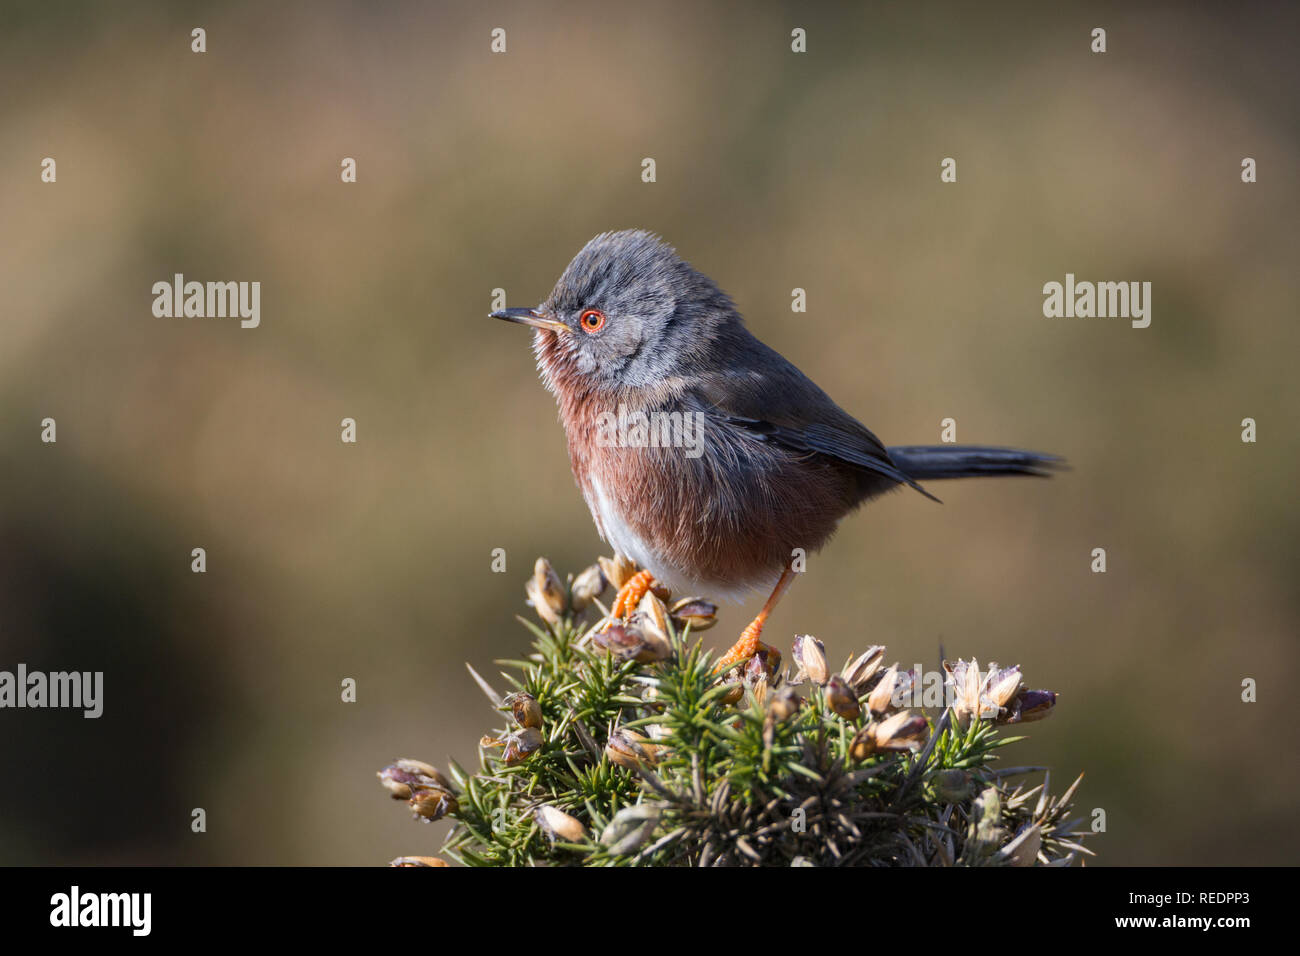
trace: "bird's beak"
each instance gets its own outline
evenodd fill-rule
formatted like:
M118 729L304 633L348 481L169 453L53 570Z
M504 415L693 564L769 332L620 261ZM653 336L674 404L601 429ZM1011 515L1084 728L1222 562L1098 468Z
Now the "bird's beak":
M510 308L492 312L489 316L495 318L557 332L568 332L570 328L562 322L543 316L533 309L529 308Z

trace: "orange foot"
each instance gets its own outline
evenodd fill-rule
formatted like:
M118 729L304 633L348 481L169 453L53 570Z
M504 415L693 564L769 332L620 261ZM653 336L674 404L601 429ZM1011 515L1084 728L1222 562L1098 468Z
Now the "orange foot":
M641 570L628 579L620 589L613 604L606 628L616 620L626 620L637 607L647 592L653 589L657 592L662 591L648 570Z
M715 666L715 672L723 671L741 661L753 656L761 647L760 637L764 626L770 613L793 580L793 572L787 568L782 574L772 592L758 615L745 629L737 641L718 662Z
M761 642L760 638L766 618L765 613L761 615L747 626L735 644L719 660L715 666L715 672L725 671L734 665L751 657L761 649L766 648L772 651L776 650Z

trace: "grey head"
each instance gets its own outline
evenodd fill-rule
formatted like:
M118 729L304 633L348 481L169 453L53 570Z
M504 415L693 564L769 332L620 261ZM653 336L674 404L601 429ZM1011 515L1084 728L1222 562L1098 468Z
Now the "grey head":
M544 366L549 362L587 379L594 385L610 387L650 387L706 358L713 343L744 327L730 299L709 279L680 258L673 248L643 229L603 233L590 240L567 266L548 298L536 309L506 309L492 316L537 327L536 347L548 377L561 370Z

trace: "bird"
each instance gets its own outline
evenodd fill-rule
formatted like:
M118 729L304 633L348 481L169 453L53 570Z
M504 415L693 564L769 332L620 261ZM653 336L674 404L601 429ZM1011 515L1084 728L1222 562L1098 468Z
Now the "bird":
M601 233L586 243L564 270L548 297L535 308L502 308L489 316L533 328L533 347L543 384L555 395L574 477L602 539L640 568L617 593L609 617L629 614L651 587L736 599L761 590L769 594L759 613L715 666L723 672L768 647L760 640L765 625L805 559L826 544L845 515L892 489L909 488L938 502L922 481L993 476L1047 476L1064 466L1059 456L1011 448L944 444L887 447L793 364L753 335L730 297L653 232L635 229Z

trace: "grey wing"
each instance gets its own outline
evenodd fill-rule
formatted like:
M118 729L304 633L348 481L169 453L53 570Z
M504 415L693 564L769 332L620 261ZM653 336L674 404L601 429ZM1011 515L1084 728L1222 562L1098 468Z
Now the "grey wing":
M746 350L745 361L733 364L731 368L696 375L695 393L702 406L728 423L743 429L762 440L801 453L825 455L901 484L905 484L930 498L935 498L895 465L884 445L873 433L837 405L825 392L776 352L751 337L752 346Z

